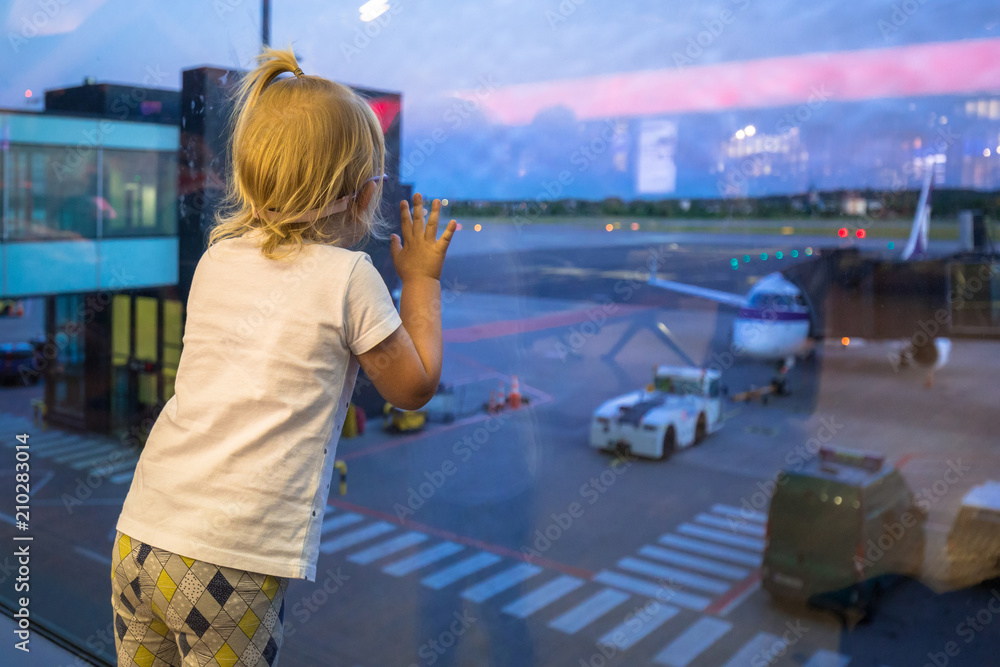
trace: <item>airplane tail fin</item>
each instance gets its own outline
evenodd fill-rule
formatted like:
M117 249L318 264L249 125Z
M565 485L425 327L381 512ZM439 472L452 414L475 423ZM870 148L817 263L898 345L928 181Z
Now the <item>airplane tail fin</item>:
M931 211L930 201L935 165L934 158L930 157L925 164L925 177L909 238L900 258L906 260L923 255L927 252L929 227Z

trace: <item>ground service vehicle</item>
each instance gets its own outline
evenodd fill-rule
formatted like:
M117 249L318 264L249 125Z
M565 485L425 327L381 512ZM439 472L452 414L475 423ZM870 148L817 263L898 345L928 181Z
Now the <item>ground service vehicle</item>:
M769 510L761 575L763 588L780 601L802 602L833 609L845 616L860 620L872 612L879 593L895 579L920 576L925 545L926 511L916 503L914 495L897 469L884 461L884 456L869 452L823 446L816 456L797 469L784 471L777 479Z
M721 373L717 370L662 365L654 368L653 382L644 390L639 390L604 402L594 413L591 424L590 443L593 448L609 451L620 449L636 455L657 459L668 458L677 450L697 444L722 427L723 421L720 391Z
M947 546L947 559L949 566L949 583L956 588L974 585L1000 577L1000 481L990 480L971 489L964 498L948 537Z

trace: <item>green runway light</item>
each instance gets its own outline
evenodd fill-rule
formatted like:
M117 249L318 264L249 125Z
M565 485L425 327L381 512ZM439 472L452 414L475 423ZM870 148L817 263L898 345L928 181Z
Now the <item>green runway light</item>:
M783 258L783 254L781 251L777 251L775 255L776 259L780 259L779 260Z
M798 257L798 251L796 250L792 250L791 252L791 256L794 258Z
M807 256L811 256L813 254L813 250L811 247L807 247L809 248L806 248L805 253Z
M750 260L750 256L748 255L744 255L743 258L744 263L748 263Z
M738 266L738 261L736 258L732 258L730 263L733 268L737 268Z
M762 261L767 259L767 253L761 253L760 257Z
M894 242L890 241L887 245L888 249L892 250L893 248L894 250Z

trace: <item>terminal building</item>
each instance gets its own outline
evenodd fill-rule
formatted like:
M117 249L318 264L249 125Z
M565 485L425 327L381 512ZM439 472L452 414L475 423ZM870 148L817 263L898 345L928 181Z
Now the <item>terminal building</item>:
M0 111L2 215L0 254L0 300L36 299L44 305L44 343L37 346L35 371L44 385L44 409L48 423L143 443L163 404L174 394L174 380L180 358L187 296L195 267L204 250L216 203L222 198L228 165L226 125L230 94L241 72L205 67L183 71L181 91L93 83L45 93L45 112ZM409 198L409 189L400 186L398 167L401 97L398 93L356 89L367 98L381 120L387 143L385 202ZM365 247L391 289L396 280L386 242ZM371 411L382 406L369 383L360 382L354 401ZM394 210L398 227L398 209L386 206L390 220Z

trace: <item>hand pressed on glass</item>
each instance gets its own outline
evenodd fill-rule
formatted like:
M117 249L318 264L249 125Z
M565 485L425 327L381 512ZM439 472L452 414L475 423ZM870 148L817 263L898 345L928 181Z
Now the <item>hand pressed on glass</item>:
M401 202L401 236L392 234L390 250L395 267L402 281L399 311L402 325L374 348L358 356L360 364L381 395L392 404L403 409L415 410L424 406L434 394L440 380L443 351L440 309L440 278L446 253L457 226L455 219L450 221L441 237L436 238L441 202L435 198L425 224L422 195L414 194L412 218L406 200Z

